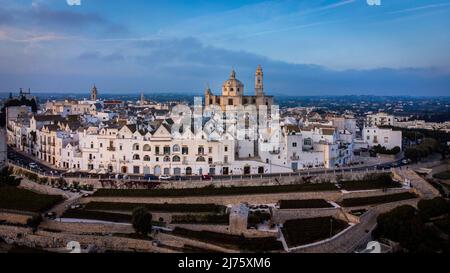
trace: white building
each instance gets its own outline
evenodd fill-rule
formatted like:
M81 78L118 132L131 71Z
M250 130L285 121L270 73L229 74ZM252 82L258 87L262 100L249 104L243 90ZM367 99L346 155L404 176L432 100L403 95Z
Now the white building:
M389 129L374 127L365 127L362 132L363 140L368 143L369 147L380 145L388 149L392 149L396 147L402 148L402 132Z
M367 115L366 124L367 127L378 126L393 126L395 120L393 115L391 115L381 112L378 113L369 115Z

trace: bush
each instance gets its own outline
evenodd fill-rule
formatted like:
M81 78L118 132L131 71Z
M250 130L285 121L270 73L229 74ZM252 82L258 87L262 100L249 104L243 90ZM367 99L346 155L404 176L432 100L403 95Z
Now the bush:
M377 145L372 148L372 149L375 153L380 154L395 155L401 152L401 148L397 146L392 149L387 149L386 147L379 145Z
M448 201L441 197L436 197L436 198L425 200L427 199L423 199L418 202L418 208L420 212L421 217L425 220L429 220L431 218L439 216L446 214L450 212L450 205Z
M13 175L13 172L11 168L5 167L0 171L0 187L7 186L12 187L16 187L20 185L22 179L17 177Z
M137 208L133 210L132 218L131 222L134 229L136 233L146 235L152 230L152 216L145 207L137 207Z
M40 224L41 223L43 219L41 215L39 214L37 215L35 215L27 220L27 226L28 226L34 229L37 229Z

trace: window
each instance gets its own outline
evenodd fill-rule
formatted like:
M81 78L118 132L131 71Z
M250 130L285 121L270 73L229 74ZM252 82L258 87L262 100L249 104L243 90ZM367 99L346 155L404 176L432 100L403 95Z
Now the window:
M228 146L225 146L224 149L225 152L228 152Z
M160 152L160 147L159 146L155 146L155 152L158 156Z
M100 148L104 147L103 146L103 143L100 143Z
M180 146L178 145L174 145L172 149L173 152L179 152L180 150Z
M169 156L165 156L163 159L164 162L170 162L170 157Z
M170 154L170 146L164 146L163 150L164 154Z
M149 144L145 144L143 148L144 151L151 151L151 146Z
M297 147L297 143L295 142L293 142L292 145L293 147Z
M199 162L205 162L205 158L201 156L199 157L197 157L196 161Z
M150 161L150 156L146 155L145 155L143 159L145 160L143 161Z
M228 105L233 105L233 99L229 99L228 101Z
M139 174L140 172L140 167L138 166L133 166L133 173L135 174Z
M188 147L184 146L182 148L182 154L184 155L186 155L190 152L189 151Z
M213 163L213 158L209 157L208 159L208 163L211 164Z
M174 156L172 160L174 162L180 162L181 160L179 156Z
M140 160L140 156L138 154L134 154L136 155L133 155L133 160Z
M203 146L199 146L198 149L198 154L204 154L204 147Z
M209 154L213 153L213 148L212 147L208 147L208 153L211 153Z
M140 147L139 148L139 144L135 143L134 145L133 143L133 149L134 151L138 151Z

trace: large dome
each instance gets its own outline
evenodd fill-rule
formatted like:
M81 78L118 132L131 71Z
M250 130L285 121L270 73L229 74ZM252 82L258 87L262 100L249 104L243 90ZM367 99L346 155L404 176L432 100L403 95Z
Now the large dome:
M242 94L244 90L244 86L242 82L237 79L236 78L236 74L234 70L232 70L229 79L225 81L224 82L222 86L222 91L223 95L226 95L237 96Z

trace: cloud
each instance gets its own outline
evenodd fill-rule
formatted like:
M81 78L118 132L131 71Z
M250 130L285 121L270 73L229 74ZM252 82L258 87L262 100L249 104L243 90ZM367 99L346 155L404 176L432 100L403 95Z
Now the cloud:
M104 52L97 50L83 52L74 60L67 59L56 69L45 71L40 77L30 75L31 83L41 86L50 86L53 78L65 79L61 84L69 90L83 90L93 82L99 83L107 92L133 92L137 90L173 92L193 92L200 93L209 82L215 94L220 92L222 82L228 78L229 72L232 67L237 71L237 76L245 85L245 93L253 94L254 72L259 63L264 68L266 92L275 95L337 95L360 94L383 95L445 95L449 94L450 78L449 72L434 68L407 68L397 69L385 68L362 70L348 70L338 71L314 64L295 64L275 60L259 55L243 51L234 51L205 45L195 38L173 39L162 38L130 41L122 45L123 50ZM0 83L0 91L5 91L5 86L12 83L13 76ZM27 80L27 76L22 76L21 81ZM69 66L71 71L63 71ZM34 65L40 66L37 60ZM122 52L127 52L126 58Z

